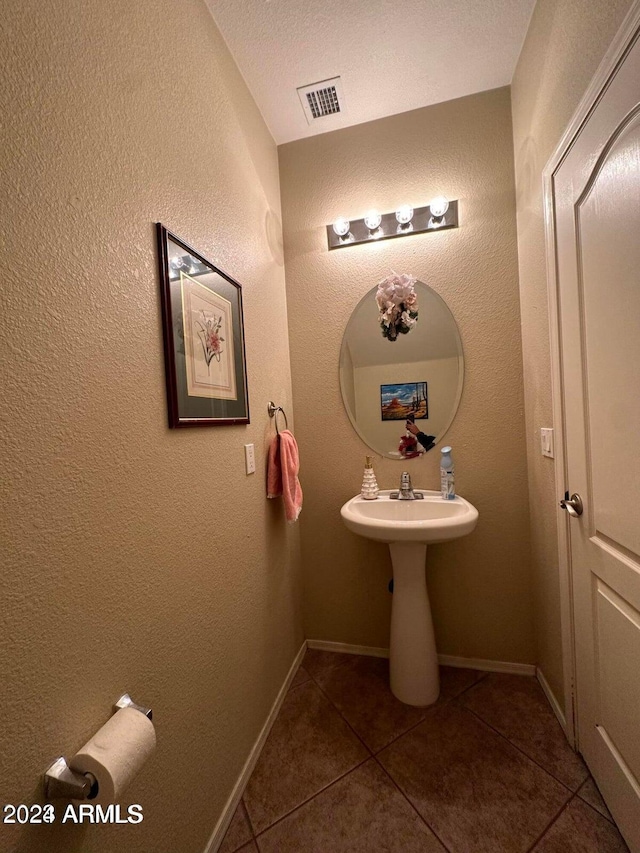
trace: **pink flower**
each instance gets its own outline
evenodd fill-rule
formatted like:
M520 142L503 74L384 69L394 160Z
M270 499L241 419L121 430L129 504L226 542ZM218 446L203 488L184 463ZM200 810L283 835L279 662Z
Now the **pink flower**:
M415 292L414 285L416 280L413 276L406 274L399 275L393 272L391 275L379 282L376 296L376 300L379 308L388 310L403 303L413 305L416 303L417 299ZM410 304L407 300L411 300Z
M416 278L408 274L400 274L393 273L379 282L376 294L376 300L379 310L379 319L382 325L388 329L388 333L383 330L383 334L391 340L395 340L397 336L396 326L399 324L403 326L402 331L406 332L415 326L418 310L418 302L414 287Z
M221 348L220 340L218 334L215 332L210 332L208 338L208 343L209 347L214 353L218 353Z

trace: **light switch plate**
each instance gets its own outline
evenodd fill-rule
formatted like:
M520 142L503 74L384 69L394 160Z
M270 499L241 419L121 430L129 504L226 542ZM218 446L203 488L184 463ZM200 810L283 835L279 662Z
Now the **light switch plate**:
M255 456L255 451L254 444L253 443L244 445L245 453L246 474L248 475L254 473L256 469Z
M540 432L541 438L541 451L543 456L554 458L554 435L553 437L554 430L551 428L541 428Z

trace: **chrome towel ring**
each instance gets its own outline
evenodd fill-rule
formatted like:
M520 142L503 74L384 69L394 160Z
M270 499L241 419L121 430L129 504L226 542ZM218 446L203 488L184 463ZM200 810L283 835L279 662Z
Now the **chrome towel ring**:
M277 405L271 401L268 405L268 411L269 417L275 419L276 432L279 436L279 432L277 416L278 412L282 413L284 417L285 423L285 428L288 429L288 423L286 414L283 408Z

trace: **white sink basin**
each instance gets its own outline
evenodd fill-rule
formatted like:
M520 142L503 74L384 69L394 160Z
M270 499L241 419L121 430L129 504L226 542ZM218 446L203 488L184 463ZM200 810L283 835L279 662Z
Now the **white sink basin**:
M449 541L468 534L475 528L478 518L478 512L474 506L458 495L454 500L444 500L439 492L416 489L424 494L424 500L403 501L390 498L391 490L381 491L377 500L365 500L359 495L346 502L341 509L341 515L348 529L363 537L387 543L408 542L431 544Z

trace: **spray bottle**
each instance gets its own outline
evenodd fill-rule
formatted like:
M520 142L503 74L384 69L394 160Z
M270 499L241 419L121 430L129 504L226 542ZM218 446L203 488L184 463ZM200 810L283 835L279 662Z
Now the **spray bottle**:
M452 457L452 449L449 445L441 449L440 469L441 481L441 489L442 499L449 500L455 499L454 468L454 463Z

